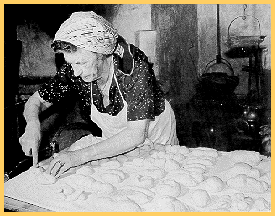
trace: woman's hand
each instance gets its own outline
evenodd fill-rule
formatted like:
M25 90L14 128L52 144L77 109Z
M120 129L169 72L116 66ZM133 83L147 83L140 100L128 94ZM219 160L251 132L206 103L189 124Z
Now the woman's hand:
M39 120L33 120L28 122L25 129L25 133L19 138L19 143L21 144L23 152L28 156L33 156L33 164L34 166L37 165L38 161L38 152L39 144L41 137L40 128L40 124Z
M54 158L50 163L49 167L47 168L46 173L47 173L56 177L57 178L62 174L68 170L72 167L75 167L80 165L81 164L80 161L76 155L75 152L71 151L63 150L62 152L54 154Z

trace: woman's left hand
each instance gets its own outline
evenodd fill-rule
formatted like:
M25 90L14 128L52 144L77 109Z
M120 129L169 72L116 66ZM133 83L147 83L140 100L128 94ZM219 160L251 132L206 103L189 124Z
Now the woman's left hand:
M80 165L75 154L75 152L71 151L63 151L54 155L54 159L51 161L49 166L45 172L56 177L57 178L62 174L72 167L74 167Z

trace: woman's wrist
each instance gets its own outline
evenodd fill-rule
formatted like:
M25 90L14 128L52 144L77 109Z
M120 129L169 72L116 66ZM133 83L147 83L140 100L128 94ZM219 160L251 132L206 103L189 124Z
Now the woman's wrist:
M81 155L80 156L78 151L72 151L71 150L70 155L72 161L72 165L75 166L73 167L81 165L85 163L85 161L83 161Z

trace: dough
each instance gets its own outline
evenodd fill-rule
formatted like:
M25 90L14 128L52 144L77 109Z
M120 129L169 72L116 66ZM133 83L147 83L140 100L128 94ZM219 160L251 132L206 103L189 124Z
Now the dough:
M224 171L220 174L218 175L225 181L226 181L230 178L232 178L238 175L239 174L244 174L250 177L257 179L260 177L260 173L259 170L252 168L249 164L241 162L235 163L233 167L229 169Z
M199 185L202 186L207 192L212 193L216 193L221 191L225 188L225 184L220 178L213 176L208 178Z
M191 197L195 205L199 207L205 207L210 204L211 199L209 195L206 190L198 189L194 191L193 191L191 195Z
M53 176L44 172L42 172L38 173L35 177L35 178L38 184L45 185L54 184L56 182L56 178Z
M123 163L127 161L128 161L128 157L125 155L120 155L116 157L116 160L121 163Z
M143 166L144 164L144 159L140 158L137 158L133 159L133 164L136 166Z
M179 151L181 147L180 145L168 145L166 149L165 147L166 152L169 153L177 154Z
M154 179L152 177L148 176L143 176L137 175L133 181L132 182L134 185L139 187L146 188L152 188L154 185Z
M194 149L190 154L197 157L205 156L214 157L214 158L218 157L218 153L217 150L211 149Z
M184 165L184 168L200 168L204 170L206 170L206 166L202 164L196 163L192 163L194 164L188 164Z
M95 181L95 179L91 178L93 177L83 175L81 174L73 174L69 176L68 176L61 180L68 184L74 188L84 188L82 189L89 188Z
M87 176L92 175L94 172L93 168L90 166L84 165L86 166L83 166L76 170L76 174L79 174Z
M178 153L177 155L176 153L172 159L180 163L182 163L185 158L185 156L181 154Z
M115 208L114 212L141 212L141 210L140 206L136 203L132 201L128 200L130 201L120 201L116 202L114 206Z
M202 183L200 182L204 181L205 178L203 174L202 173L198 173L194 172L192 173L190 173L190 176L198 183Z
M83 190L82 189L78 189L76 190L72 193L70 194L66 197L66 201L76 201L80 196L83 192Z
M180 184L176 182L173 180L165 180L160 183L154 188L155 193L160 196L165 196L178 197L181 193L181 188Z
M112 196L112 198L118 200L116 201L123 200L131 200L139 205L142 205L151 201L153 198L147 195L146 194L139 191L133 190L128 190L122 189L124 190L119 190L116 197L114 196Z
M184 170L185 170L191 173L201 173L201 174L205 172L205 169L198 167L186 167L185 165Z
M148 212L187 212L188 210L186 206L181 202L177 199L172 197L166 196L156 196L152 201L151 203L144 206L143 206L146 210Z
M264 193L268 188L268 184L265 182L256 180L256 179L249 177L243 174L240 174L236 176L232 178L231 178L227 181L227 185L232 188L238 190L242 192L257 193Z
M270 185L271 185L271 172L267 172L269 173L266 173L258 179L261 181L263 181Z
M236 163L241 162L247 163L251 165L251 166L255 166L259 164L261 159L260 156L259 152L248 151L242 150L237 150L239 151L234 151L230 152L230 159L234 162Z
M210 203L209 209L216 211L219 211L221 209L227 209L228 212L231 206L232 200L230 196L228 195L224 195L220 197L219 197L215 200Z
M100 177L102 181L108 183L113 184L117 184L122 182L123 180L119 175L112 173L102 173Z
M102 211L100 212L140 212L141 210L140 206L134 202L129 200L120 201L116 201L108 197L100 197L96 198L96 202L92 197L89 196L87 200L89 202L98 209Z
M208 166L213 166L213 162L212 161L208 159L196 158L190 159L192 158L188 158L185 162L186 165L195 164L200 164L210 167Z
M161 144L154 144L154 149L160 151L164 151L165 149L165 145Z
M190 152L189 148L188 148L185 146L181 146L181 147L178 152L179 153L185 156L189 154Z
M254 202L254 200L250 197L248 197L241 193L237 193L232 196L232 208L235 210L244 212L245 210L245 212L249 212Z
M155 193L148 189L139 187L137 186L131 185L127 185L125 186L124 186L120 189L131 190L132 190L144 193L145 194L150 197L154 197L155 195Z
M149 176L153 178L154 179L162 179L166 174L164 170L160 169L145 169L147 170L143 170L137 173L143 176Z
M108 161L104 163L101 163L101 167L107 169L105 168L110 169L116 169L120 167L121 167L120 161L119 163L117 160L110 160L112 161Z
M164 166L165 171L170 172L168 171L174 170L178 170L180 168L180 164L174 160L172 159L167 159Z
M268 202L263 198L259 198L254 201L254 205L252 207L251 211L270 211L271 209L271 204Z
M114 169L102 170L98 169L100 170L98 170L100 174L102 172L108 174L113 174L117 175L122 179L120 180L124 180L126 177L126 175L123 171Z
M85 187L85 191L87 192L91 192L92 194L96 193L97 194L106 194L104 195L112 193L115 189L113 185L112 184L104 183L97 181L96 180L93 184L88 187Z
M154 160L154 164L157 168L158 167L162 169L164 169L166 161L166 159L162 158L157 158Z
M193 187L197 185L198 184L196 180L190 175L185 173L173 173L171 172L170 174L169 172L165 178L166 179L171 179L187 187Z

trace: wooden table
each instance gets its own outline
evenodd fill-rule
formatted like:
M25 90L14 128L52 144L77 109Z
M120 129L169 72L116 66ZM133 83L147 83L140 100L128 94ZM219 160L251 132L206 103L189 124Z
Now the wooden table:
M19 212L52 212L52 211L35 205L22 201L6 196L4 196L4 209L6 209L10 211Z

